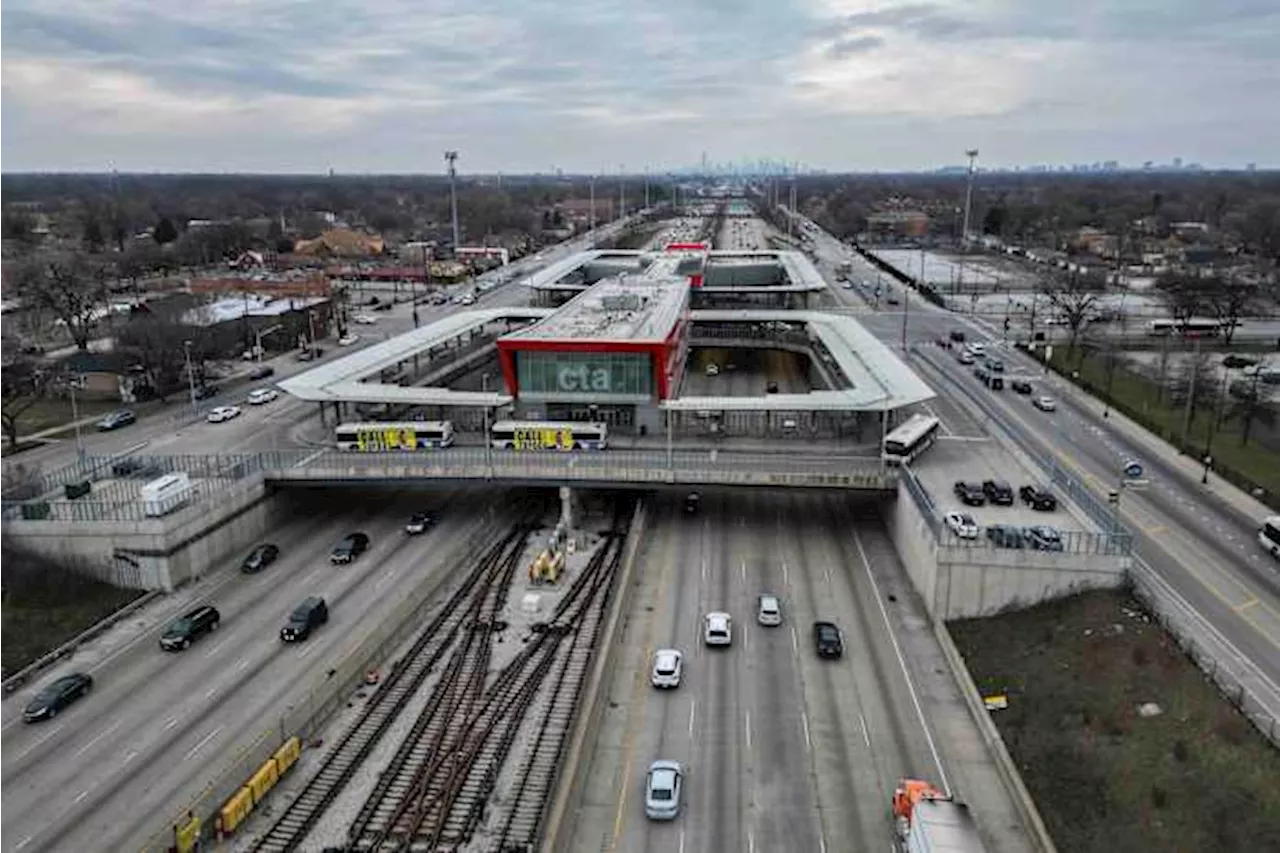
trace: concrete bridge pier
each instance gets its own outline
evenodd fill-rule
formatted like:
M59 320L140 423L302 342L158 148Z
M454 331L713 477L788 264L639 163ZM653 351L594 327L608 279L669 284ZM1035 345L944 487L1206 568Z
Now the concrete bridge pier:
M558 526L567 532L575 529L574 497L572 488L568 486L560 486L559 493L561 504L561 509L560 518Z

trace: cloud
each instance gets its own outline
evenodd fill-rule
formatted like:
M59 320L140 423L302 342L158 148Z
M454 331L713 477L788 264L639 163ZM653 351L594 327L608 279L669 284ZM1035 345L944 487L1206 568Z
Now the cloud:
M1171 98L1179 109L1180 156L1212 161L1216 151L1238 155L1241 136L1255 140L1253 159L1267 161L1264 140L1278 137L1280 115L1265 91L1280 87L1273 44L1280 20L1274 0L1225 0L1210 9L1186 0L1104 0L1069 8L1043 0L699 0L663 5L601 0L436 0L424 7L418 0L336 1L256 0L175 6L154 0L11 0L3 6L3 151L6 168L54 168L109 161L131 168L294 168L396 171L420 168L423 147L474 150L469 166L491 170L696 161L704 149L724 159L769 156L826 165L897 167L956 161L956 150L1017 134L1020 148L1001 153L1007 161L1036 161L1059 151L1062 138L1093 139L1080 159L1150 158L1169 143ZM1234 113L1235 127L1214 126Z

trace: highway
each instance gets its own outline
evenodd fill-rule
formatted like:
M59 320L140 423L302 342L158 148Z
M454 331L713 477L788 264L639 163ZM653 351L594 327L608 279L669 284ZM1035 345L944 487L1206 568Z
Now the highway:
M25 725L20 718L26 699L40 685L77 667L74 660L51 669L3 704L3 797L6 821L2 848L7 851L136 850L214 777L220 766L266 731L278 727L282 715L306 696L404 597L407 589L449 577L451 551L485 520L485 507L498 504L485 489L455 493L346 493L340 502L322 493L300 496L292 521L269 537L281 546L281 558L259 575L241 575L238 556L204 579L184 600L216 605L222 616L221 628L181 653L164 653L156 644L161 627L145 632L107 661L88 670L96 680L94 691L47 723ZM331 619L308 640L295 646L281 643L277 633L291 609L309 593L326 597ZM350 566L333 567L326 556L334 542L351 530L362 530L372 537L371 549ZM406 537L401 528L409 513L426 505L443 509L441 526L423 537Z
M1103 403L1067 387L1067 383L1012 347L1002 348L1008 371L1032 376L1038 393L1049 393L1060 401L1057 413L1041 413L1022 395L989 392L935 342L956 329L998 345L1001 335L996 324L987 325L935 308L894 283L891 287L910 302L907 318L907 340L916 350L910 361L941 396L930 404L952 434L971 435L996 432L988 417L974 402L980 395L995 406L1017 435L1088 483L1101 501L1115 488L1126 459L1141 460L1150 484L1140 490L1125 490L1119 503L1122 520L1135 532L1139 556L1219 631L1222 636L1270 682L1264 699L1280 717L1280 577L1276 562L1258 548L1255 535L1259 519L1247 510L1254 502L1243 496L1230 501L1219 498L1200 484L1199 470L1154 436L1122 428L1120 416L1102 417ZM903 313L863 313L858 320L886 343L901 344ZM824 232L814 237L821 261L830 266L853 255L852 251ZM836 303L862 312L868 305L856 292L832 287ZM856 279L859 269L874 270L865 261L854 261Z
M879 520L839 497L775 494L704 495L698 514L684 514L678 495L656 496L636 568L639 584L621 642L623 651L609 687L607 709L587 771L586 800L574 826L571 851L661 853L668 851L831 851L888 849L891 834L887 811L893 787L903 774L938 780L943 776L920 711L927 707L931 728L945 728L942 762L985 817L995 851L1027 850L1025 837L1011 828L1003 792L988 776L967 717L946 676L927 659L903 658L889 631L919 617L896 595L886 600L886 579L901 571ZM669 824L646 819L643 808L644 780L649 763L659 758L680 761L686 771L683 814ZM647 680L654 649L676 647L686 654L682 685L673 691L657 691ZM846 651L843 660L820 660L813 649L812 623L820 618L835 621L844 633ZM728 611L734 619L732 647L715 649L702 644L702 615L711 610ZM783 625L765 628L755 621L756 596L767 591L782 598ZM923 706L907 683L907 670L940 698Z

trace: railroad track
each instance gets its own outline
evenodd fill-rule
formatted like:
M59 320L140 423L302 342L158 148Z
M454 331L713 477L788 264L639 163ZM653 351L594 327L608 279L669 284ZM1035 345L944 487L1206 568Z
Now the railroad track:
M391 671L370 699L354 724L330 752L296 798L286 806L272 826L251 849L257 853L282 853L296 849L325 810L341 792L355 771L379 742L391 723L422 684L436 663L454 642L471 609L469 603L484 596L509 553L522 547L529 529L527 525L516 525L485 552L443 608L421 634L406 655L392 667Z
M481 694L462 693L483 654L465 645L456 648L448 671L457 675L440 678L428 709L415 726L416 737L407 738L395 763L400 770L370 798L361 814L378 814L378 820L353 825L348 850L367 852L456 850L470 840L483 817L503 766L523 725L537 726L536 741L520 766L511 815L502 816L503 838L535 837L564 741L573 720L574 704L586 671L625 540L625 532L616 518L609 537L565 592L551 617L536 630L526 645ZM479 630L474 634L486 644L492 635Z

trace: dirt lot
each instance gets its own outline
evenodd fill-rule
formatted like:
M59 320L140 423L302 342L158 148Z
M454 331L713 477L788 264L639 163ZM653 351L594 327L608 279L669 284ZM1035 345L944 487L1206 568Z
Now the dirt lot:
M955 621L949 627L983 695L1007 692L1010 707L992 715L1058 847L1064 853L1216 853L1280 850L1280 754L1235 710L1131 596L1117 592L1095 592L992 619ZM1145 717L1138 710L1145 703L1156 703L1161 713Z

